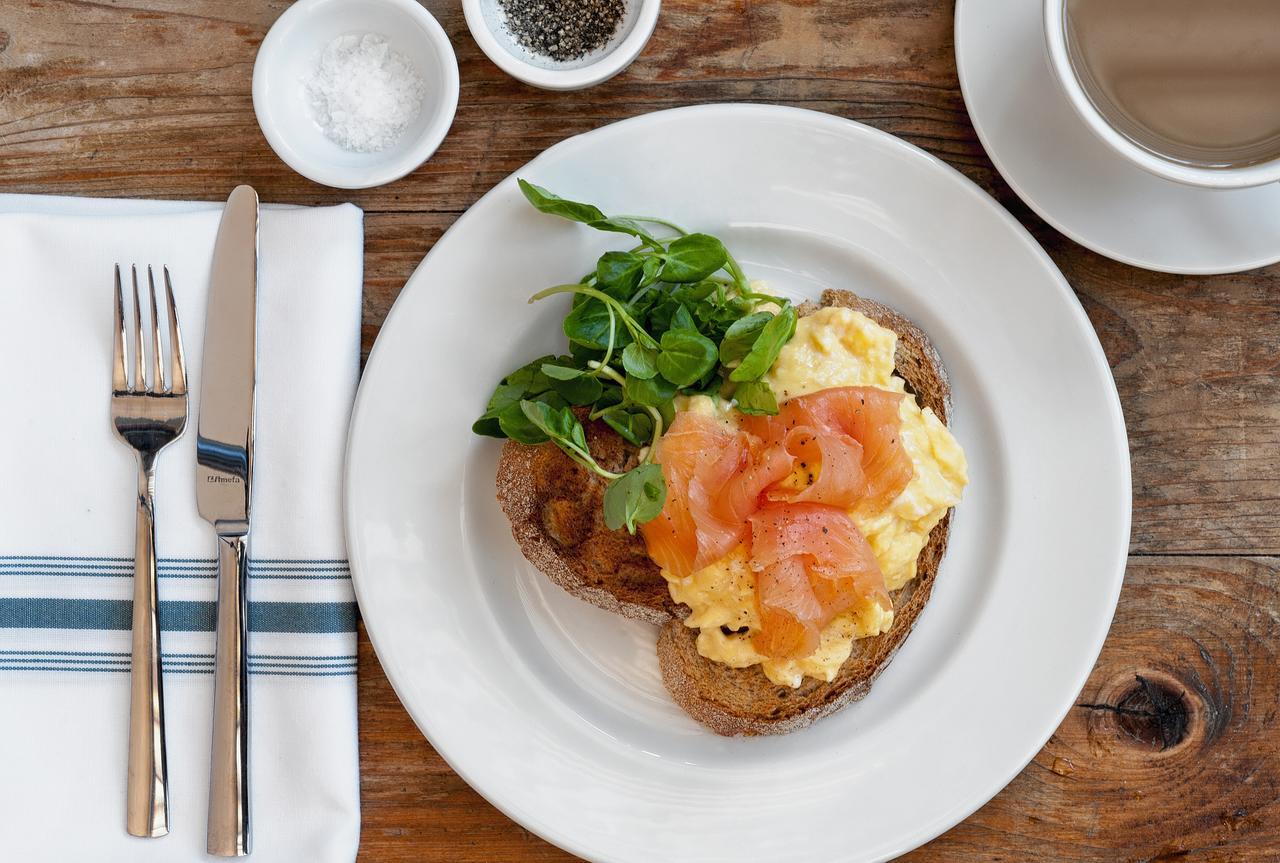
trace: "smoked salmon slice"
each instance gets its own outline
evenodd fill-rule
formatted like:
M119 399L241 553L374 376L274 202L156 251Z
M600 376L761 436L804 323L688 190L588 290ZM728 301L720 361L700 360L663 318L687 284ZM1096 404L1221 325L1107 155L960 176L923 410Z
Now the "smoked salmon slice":
M822 629L836 616L869 601L891 606L883 577L871 548L850 517L851 509L886 506L907 486L913 474L912 463L901 442L899 406L904 395L868 387L833 388L786 401L775 417L745 416L737 428L697 412L681 411L660 442L657 457L668 487L663 513L640 527L651 558L673 578L685 577L723 558L739 544L748 544L751 569L755 572L760 628L751 636L757 652L775 658L807 657L818 645Z
M740 472L728 479L710 503L711 511L719 518L744 525L747 520L760 506L762 494L792 474L796 459L792 452L782 447L766 447L759 439L742 433L746 461Z
M762 629L755 635L753 643L759 653L776 658L796 658L806 656L816 648L821 631L835 616L869 601L889 607L889 599L880 567L869 545L843 509L815 503L774 503L761 508L751 518L751 567L757 571L756 594Z
M794 466L791 474L800 481L768 488L765 495L769 500L822 503L847 508L855 507L866 494L867 484L863 466L863 446L849 435L821 432L810 426L798 426L788 430L782 439L780 447L791 456Z
M777 416L747 416L742 423L743 430L771 444L781 443L793 431L804 428L813 429L815 434L840 434L856 440L862 447L862 469L866 484L859 496L859 505L868 508L883 508L901 493L913 476L913 466L899 437L901 424L899 408L903 395L871 387L837 387L790 399L782 405Z
M667 500L661 515L640 527L650 555L662 567L678 577L690 574L721 558L743 539L746 531L746 517L754 508L754 501L748 500L750 484L756 474L748 436L710 418L691 412L681 412L661 440L659 460L667 486Z
M756 598L761 627L752 637L752 646L762 655L775 658L800 658L812 654L819 644L821 628L827 615L826 610L814 591L802 560L795 556L764 568L756 576Z

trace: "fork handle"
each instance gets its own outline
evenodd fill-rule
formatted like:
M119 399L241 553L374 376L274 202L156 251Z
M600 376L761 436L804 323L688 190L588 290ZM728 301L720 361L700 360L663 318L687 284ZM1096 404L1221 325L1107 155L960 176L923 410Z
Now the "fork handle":
M247 535L220 536L217 609L212 743L207 836L207 852L216 856L244 856L250 853L250 818L248 772L248 704L246 642L246 621Z
M158 613L154 509L154 459L140 454L138 462L138 481L133 590L130 709L127 783L127 832L138 837L162 837L169 832L164 707L161 667L161 638Z

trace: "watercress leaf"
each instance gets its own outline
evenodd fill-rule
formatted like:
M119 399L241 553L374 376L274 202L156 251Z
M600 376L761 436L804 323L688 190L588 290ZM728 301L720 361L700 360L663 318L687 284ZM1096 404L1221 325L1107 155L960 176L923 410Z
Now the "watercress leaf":
M525 387L518 385L503 383L496 388L487 405L485 413L473 424L472 429L475 434L500 438L508 437L502 430L497 416L505 409L517 404L525 394Z
M604 214L593 205L575 202L560 197L537 185L518 178L520 190L532 205L541 212L559 216L574 221L588 224L606 219Z
M574 427L580 428L580 423L569 408L558 408L544 401L521 400L519 408L528 421L548 438L555 440L572 440Z
M533 445L545 442L550 439L546 432L536 424L531 421L523 409L524 404L545 404L545 402L536 402L522 401L503 409L497 417L500 428L506 436L522 444Z
M741 363L730 375L730 380L737 382L755 380L763 376L771 368L783 346L790 340L794 333L797 319L795 308L788 303L781 311L765 324L751 349L743 359Z
M598 378L590 375L584 368L575 367L575 359L570 356L559 356L554 358L555 362L543 364L542 371L549 379L553 391L561 396L570 405L584 405L594 403L602 391L602 385Z
M641 288L633 294L628 303L628 309L638 321L643 320L643 316L656 304L660 302L663 298L662 294L651 286L642 284Z
M679 303L672 316L670 323L669 329L676 330L688 330L697 331L697 325L693 317L684 303Z
M676 385L659 374L648 380L629 376L625 379L624 392L625 397L631 401L641 405L657 407L669 402L674 397L676 390Z
M629 219L604 217L602 213L600 218L588 221L587 225L598 230L626 234L637 238L652 246L660 245L643 227L640 223Z
M551 389L550 380L540 371L543 364L557 360L553 355L545 355L534 360L513 372L504 379L505 384L522 387L526 395L536 395Z
M586 302L574 308L564 320L562 329L564 333L571 343L594 349L603 350L608 346L610 326L610 312L603 302L595 298L591 298ZM620 320L614 318L614 345L616 350L630 340L630 336Z
M714 282L705 281L680 286L673 292L674 296L687 305L695 305L703 302L716 293L718 285ZM705 311L710 312L714 307L708 304Z
M700 331L718 345L722 342L729 326L731 325L733 321L726 321L720 318L716 318L711 321L701 326Z
M719 351L714 343L693 329L680 328L667 331L661 338L661 350L657 358L657 368L663 377L679 386L688 386L699 380L710 370L715 368Z
M656 363L658 352L633 342L627 345L622 354L622 364L628 375L642 379L652 379L658 372Z
M553 390L558 393L571 405L586 405L594 403L601 395L603 388L599 378L585 375L571 379L552 379Z
M532 401L542 402L557 410L568 408L568 404L563 397L553 390L550 390L530 399Z
M723 340L730 326L742 318L748 316L752 311L751 305L740 301L735 298L726 300L723 304L717 303L707 325L703 327L702 331L718 343Z
M605 524L611 529L617 530L623 527L634 534L637 523L647 522L655 518L661 513L666 497L666 485L659 465L650 463L638 466L612 482L606 490L603 503Z
M723 387L723 378L721 374L719 365L717 364L695 383L688 388L693 394L717 394Z
M570 439L584 452L589 452L584 428L581 423L574 416L574 420L570 430Z
M547 363L542 365L541 371L554 381L569 381L580 377L585 373L583 370L556 364Z
M599 349L591 348L575 343L570 343L569 348L569 354L575 365L582 366L586 366L589 361L595 360L597 361L603 358L603 351Z
M502 439L504 439L508 436L502 430L499 422L496 417L482 417L473 422L472 429L474 434Z
M675 409L673 401L668 400L656 406L663 421L663 429L669 429L674 421L675 415Z
M681 237L670 244L664 255L665 264L660 277L665 282L696 282L704 279L723 267L727 261L727 252L722 242L716 238L706 234L695 233Z
M774 316L770 312L758 312L740 318L729 326L720 345L719 354L720 362L727 365L746 356L754 345L764 327Z
M597 399L594 405L595 410L599 411L619 405L624 399L621 386L614 384L608 383L603 385L602 393Z
M487 405L485 416L489 417L494 416L503 409L518 402L525 395L525 388L519 385L503 383L496 388Z
M733 314L719 305L712 299L698 304L693 309L694 315L698 322L698 330L718 344L722 340L727 328L741 316Z
M769 384L762 380L753 380L740 383L734 392L734 396L738 409L743 413L751 415L773 415L778 413L778 405L775 394Z
M636 446L644 446L651 443L653 431L652 419L647 412L640 413L623 410L614 410L603 415L602 419L622 437L629 442Z
M626 300L640 287L646 262L649 258L628 252L611 251L604 254L597 263L596 274L597 286L605 292L619 299Z
M664 262L662 258L656 255L649 255L644 257L644 262L642 266L642 278L641 285L647 285L657 280L663 267Z
M649 313L648 320L648 331L656 333L660 333L672 328L673 317L679 307L679 303L667 297L659 295Z

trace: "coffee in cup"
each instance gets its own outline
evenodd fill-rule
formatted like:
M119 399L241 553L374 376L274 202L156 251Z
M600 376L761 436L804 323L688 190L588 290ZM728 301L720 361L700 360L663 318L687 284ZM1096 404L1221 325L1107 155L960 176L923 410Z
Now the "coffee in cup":
M1252 185L1280 178L1280 0L1046 0L1046 30L1055 69L1068 95L1094 130L1104 129L1103 139L1115 146L1117 136L1126 146L1118 150L1144 167L1171 178L1203 185Z

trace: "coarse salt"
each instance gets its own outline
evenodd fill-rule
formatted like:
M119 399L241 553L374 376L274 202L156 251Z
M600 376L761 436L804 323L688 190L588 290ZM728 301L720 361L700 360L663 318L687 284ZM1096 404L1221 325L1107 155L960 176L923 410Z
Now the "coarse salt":
M409 59L392 49L384 36L372 33L340 35L325 46L316 65L304 83L313 117L326 136L346 150L358 152L376 152L394 145L420 113L426 89L423 79Z

